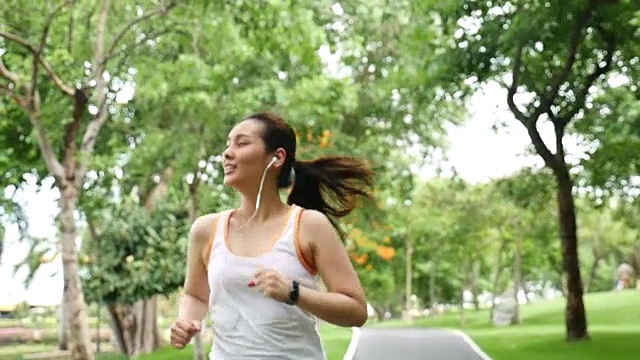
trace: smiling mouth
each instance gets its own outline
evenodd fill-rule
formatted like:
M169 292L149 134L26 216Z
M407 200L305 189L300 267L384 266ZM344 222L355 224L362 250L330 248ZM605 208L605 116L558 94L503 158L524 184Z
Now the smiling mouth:
M225 165L224 168L224 174L226 175L234 171L236 167L235 165Z

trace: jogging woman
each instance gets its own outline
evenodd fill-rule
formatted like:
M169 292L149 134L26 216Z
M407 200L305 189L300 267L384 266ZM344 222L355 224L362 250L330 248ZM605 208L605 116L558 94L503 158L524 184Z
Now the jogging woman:
M326 358L318 328L317 318L339 326L360 328L367 320L367 309L363 290L334 223L336 219L347 215L355 208L358 197L367 197L372 183L371 171L360 161L350 157L324 157L309 161L296 160L296 137L294 129L277 116L270 113L257 113L247 117L231 130L224 154L224 184L236 190L242 196L239 208L199 217L192 225L187 254L186 279L176 322L171 326L171 345L182 349L200 329L201 321L208 311L212 320L214 337L210 360L273 359L318 360ZM281 201L279 189L291 188L286 202ZM327 291L318 290L317 274L322 279Z

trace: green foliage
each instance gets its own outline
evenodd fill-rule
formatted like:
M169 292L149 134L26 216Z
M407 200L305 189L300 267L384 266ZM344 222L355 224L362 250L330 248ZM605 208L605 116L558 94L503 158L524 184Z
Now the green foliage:
M501 81L499 77L512 71L519 48L523 48L520 60L518 85L535 95L535 100L541 101L548 91L542 84L553 84L575 50L575 62L570 63L563 88L552 101L559 118L567 118L567 114L575 113L584 106L584 99L574 97L583 90L584 81L598 63L604 59L604 53L612 42L615 49L629 52L621 54L623 61L611 65L616 68L625 66L637 44L633 40L635 28L631 21L638 5L633 2L620 1L614 2L588 2L578 1L550 3L538 2L516 2L498 1L482 2L462 0L450 3L425 2L425 11L437 13L442 24L442 31L450 38L449 48L439 58L438 66L442 66L451 84L458 84L473 76L480 84L490 79Z
M140 299L145 299L157 294L168 294L179 288L184 282L184 268L189 227L187 220L187 212L183 207L170 200L160 201L149 215L144 208L129 198L125 198L122 202L109 204L89 220L92 236L85 248L81 258L85 263L86 271L82 273L84 291L88 302L125 303L132 303Z
M588 209L589 203L581 204L581 211L578 219L580 227L581 247L581 261L584 270L586 287L590 291L602 291L611 289L618 266L622 263L628 261L628 257L633 251L638 238L637 232L616 215L616 209L608 205L597 209Z
M497 210L494 214L495 218L491 221L500 224L502 239L512 243L518 236L523 238L522 261L523 276L526 281L537 282L551 281L556 285L561 284L562 261L560 247L556 215L552 210L556 200L554 196L555 179L547 168L541 169L526 168L508 177L498 179L493 182L493 198L498 204ZM510 264L514 260L510 251L507 255L507 260Z
M39 174L40 180L46 172L44 165L40 160L40 153L38 148L30 134L32 130L32 126L19 107L14 101L6 97L0 97L0 168L7 169L0 178L0 188L5 188L11 185L18 186L24 182L23 174L28 173Z
M2 255L4 248L4 240L5 232L6 232L4 224L0 224L0 265L2 262Z
M627 197L635 192L640 185L634 178L640 173L640 105L640 77L626 79L630 87L624 85L602 92L593 102L584 119L576 124L575 129L588 143L594 144L588 155L581 163L584 169L582 184L594 187L601 191L600 197L607 197L616 196ZM592 192L594 196L600 195Z
M435 276L436 295L439 302L459 303L461 296L461 292L474 283L470 276L475 265L484 268L485 262L477 254L484 254L490 243L487 233L487 217L490 209L486 190L479 186L473 187L458 178L435 178L419 186L413 196L413 206L409 214L409 234L414 240L416 270L414 276L416 295L422 299L432 301L429 297L430 277Z
M547 169L523 168L517 173L505 178L499 179L495 182L495 189L498 195L512 201L521 209L542 209L553 203L554 199L555 182L551 172Z

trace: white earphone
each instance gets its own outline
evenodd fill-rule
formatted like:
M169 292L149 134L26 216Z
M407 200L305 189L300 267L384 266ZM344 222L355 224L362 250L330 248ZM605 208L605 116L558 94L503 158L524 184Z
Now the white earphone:
M276 162L279 160L277 156L274 156L266 167L263 173L257 198L255 210L257 211L258 210L260 205L261 195L265 178L266 173L271 166Z

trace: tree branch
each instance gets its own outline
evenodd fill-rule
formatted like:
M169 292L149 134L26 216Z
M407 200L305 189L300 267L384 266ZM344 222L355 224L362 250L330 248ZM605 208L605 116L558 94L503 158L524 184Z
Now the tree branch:
M71 53L73 49L73 41L74 19L74 14L73 9L75 6L75 0L70 0L69 22L68 25L67 46L67 50L70 54Z
M576 115L580 110L584 108L586 100L589 90L595 81L601 76L607 73L611 68L613 61L613 57L617 44L614 35L600 27L597 28L601 31L606 43L606 53L603 66L598 65L594 71L586 77L584 84L576 96L576 100L568 113L562 115L562 117L558 119L559 123L558 125L564 128Z
M8 95L15 99L18 103L26 112L35 131L36 139L42 154L43 158L48 169L57 180L64 178L64 170L62 166L56 158L48 138L42 127L40 120L40 114L39 95L37 91L32 95L30 100L18 94L8 86L0 86L0 93ZM19 80L18 76L7 69L0 56L0 74L13 83L14 87L19 87Z
M537 120L540 115L534 116L536 115L527 116L520 111L515 103L514 99L518 86L519 79L521 72L522 55L524 48L524 41L517 47L512 70L512 81L510 86L508 86L507 101L510 110L516 118L519 121L525 126L536 150L544 160L545 164L551 168L557 166L553 154L548 148L542 139L536 127Z
M565 126L562 125L562 121L558 119L558 117L553 112L550 107L547 111L547 115L552 123L554 128L556 151L555 157L561 164L565 164L565 153L563 143L563 138L564 134Z
M58 76L48 62L43 59L42 56L38 55L37 58L39 64L44 68L47 73L49 77L54 83L58 89L68 96L73 96L75 90L71 87L66 85L62 79ZM29 42L17 35L10 33L0 31L0 36L10 41L12 41L24 47L28 50L33 54L36 55L37 49L32 46Z
M26 105L26 99L18 94L7 86L5 85L0 85L0 94L2 94L6 95L10 97L17 102L20 106L24 108Z
M108 0L102 0L100 4L100 11L97 28L96 41L94 52L94 60L95 70L100 69L95 77L96 85L96 98L99 105L97 114L95 119L90 122L83 136L81 147L81 158L79 161L79 165L75 172L75 183L76 187L81 187L87 169L90 157L93 151L97 135L100 129L106 120L108 114L106 110L106 88L104 76L102 64L104 60L104 41L108 11Z
M0 56L0 74L11 82L16 86L18 85L19 81L19 77L15 74L6 68L2 59L2 56Z
M71 5L71 0L67 0L67 1L60 3L52 12L48 14L46 19L44 28L42 32L40 41L37 53L41 54L43 50L46 43L46 40L48 36L51 25L57 14L66 6Z
M565 152L563 144L564 131L565 129L564 127L555 125L554 128L555 139L556 145L556 151L555 158L562 164L566 164L565 156Z
M84 88L79 90L75 93L73 105L73 120L65 127L64 146L64 162L65 172L69 181L76 182L75 176L77 176L76 169L76 144L75 144L77 135L80 129L82 119L88 100L88 89Z
M538 153L542 158L545 163L545 165L552 169L555 172L561 170L560 164L555 157L555 156L549 149L544 142L540 135L535 123L535 122L526 127L530 138L535 148Z
M566 82L570 74L576 59L577 51L582 39L582 31L591 17L594 9L597 4L594 0L590 0L584 9L579 13L573 28L569 37L568 53L563 67L561 71L553 76L550 89L546 97L541 95L541 103L534 111L531 117L535 119L547 111L556 98L561 85Z
M49 35L49 30L54 19L64 6L69 4L68 0L59 4L49 13L48 13L44 23L44 27L40 36L40 41L37 48L29 45L27 41L23 39L20 39L19 43L28 48L33 55L33 61L31 67L31 86L29 89L29 101L34 109L40 105L34 102L39 98L35 95L38 88L38 80L39 66L42 61L42 53L47 42L47 38Z
M106 63L111 59L116 57L120 55L128 53L151 39L156 38L162 35L172 32L174 29L166 28L156 33L153 33L147 38L137 41L133 44L125 47L119 51L115 52L112 52L106 56L105 55L104 62Z
M169 10L177 5L174 1L165 6L164 5L154 10L143 13L142 15L134 19L124 26L120 31L114 38L107 50L104 59L105 63L108 59L112 58L116 47L129 30L142 21L149 18L159 14L165 15ZM106 64L102 64L103 66Z
M44 27L41 33L40 41L38 47L33 53L32 71L32 75L30 93L29 97L30 101L34 101L35 97L35 93L37 89L39 65L49 32L52 23L56 15L61 11L63 7L69 4L71 2L68 0L61 3L51 12L47 16Z
M509 108L519 122L520 121L524 126L529 126L530 119L529 119L520 111L515 103L514 98L518 88L519 84L519 78L521 73L521 69L522 55L524 47L524 41L519 45L514 57L514 61L512 71L512 81L510 86L508 86L507 101Z
M40 113L38 109L37 111L27 111L31 123L36 133L36 138L42 153L43 158L47 167L56 180L57 181L64 182L64 168L56 158L54 154L53 149L43 128L40 119ZM35 96L38 96L37 91Z

